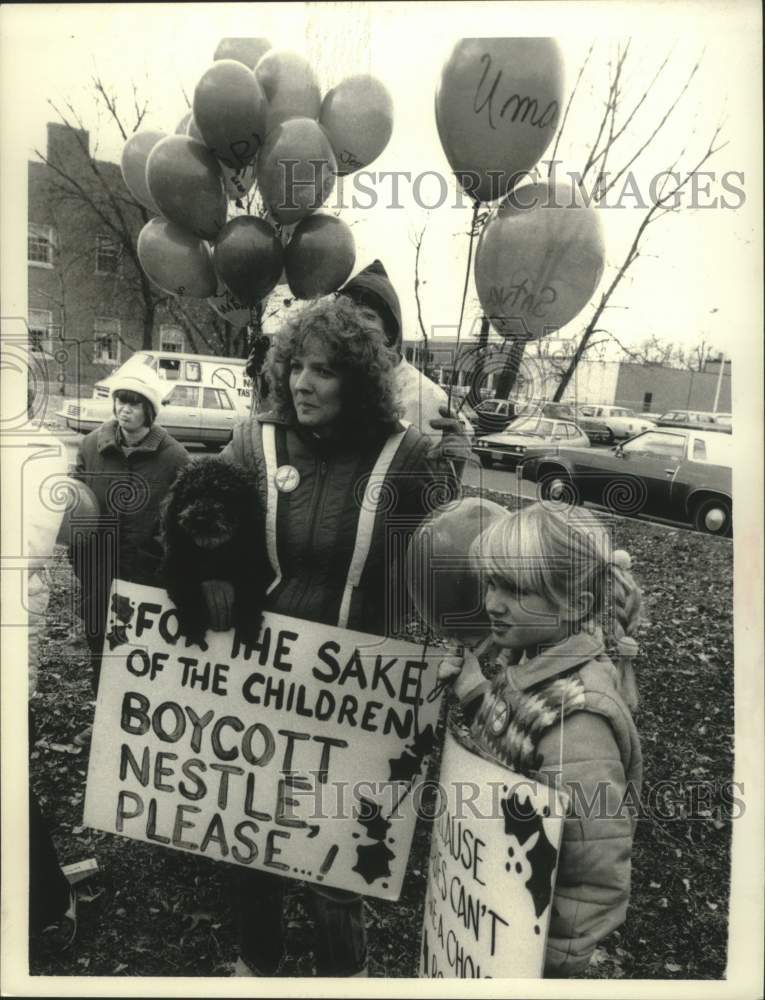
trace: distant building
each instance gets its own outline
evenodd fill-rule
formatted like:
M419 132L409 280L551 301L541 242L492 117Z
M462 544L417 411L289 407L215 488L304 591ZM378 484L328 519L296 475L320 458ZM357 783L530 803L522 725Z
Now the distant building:
M179 351L190 350L188 331L173 318L162 302L148 315L140 286L148 280L108 224L111 213L117 205L135 242L146 218L125 187L118 164L97 159L92 166L88 132L49 122L47 129L47 162L28 162L28 313L29 347L37 367L46 372L47 389L55 394L90 395L92 386L142 346L145 326L154 349ZM203 324L214 321L210 306L187 299L185 308ZM72 184L63 179L62 174L93 197L94 208L71 193Z
M576 404L593 403L615 404L642 412L659 414L671 409L713 410L719 380L720 388L717 409L725 413L731 410L731 363L726 361L720 382L719 361L707 361L701 373L654 364L584 359L579 363L562 399ZM469 386L475 377L479 353L475 340L463 342L458 353L453 340L430 338L426 352L422 341L404 341L404 356L441 385ZM551 399L567 364L567 357L559 361L540 357L531 344L526 350L512 396L519 398ZM484 395L493 395L500 373L508 354L508 346L493 339L482 354L482 375L477 381L484 389Z

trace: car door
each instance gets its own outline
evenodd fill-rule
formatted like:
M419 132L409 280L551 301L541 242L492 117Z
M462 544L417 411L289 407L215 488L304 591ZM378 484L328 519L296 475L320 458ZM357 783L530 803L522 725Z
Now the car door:
M171 435L179 440L189 442L201 442L200 387L191 385L177 384L173 389L162 408L160 422Z
M687 444L687 434L669 431L648 431L638 435L623 445L619 451L624 464L624 468L642 482L645 495L643 511L667 517L672 516L672 487L679 468L685 457Z
M204 387L203 391L202 412L202 435L205 443L214 443L223 444L228 442L232 432L236 414L234 407L227 390L219 388Z

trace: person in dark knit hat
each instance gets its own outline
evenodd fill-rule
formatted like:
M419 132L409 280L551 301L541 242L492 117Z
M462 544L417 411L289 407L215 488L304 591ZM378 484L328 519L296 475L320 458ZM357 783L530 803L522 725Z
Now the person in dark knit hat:
M384 335L389 348L395 351L398 361L395 371L395 383L400 402L402 418L411 423L424 434L432 436L434 431L443 434L435 447L461 463L469 456L468 435L472 433L470 425L461 418L449 415L447 394L444 390L403 358L402 316L399 298L380 260L375 260L343 286L338 293L351 299L357 306L364 321Z

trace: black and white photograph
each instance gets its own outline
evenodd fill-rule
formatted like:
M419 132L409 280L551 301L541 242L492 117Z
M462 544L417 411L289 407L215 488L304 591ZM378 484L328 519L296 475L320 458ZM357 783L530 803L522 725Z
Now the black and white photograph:
M2 629L2 995L254 996L475 995L531 996L763 997L763 850L763 193L762 8L752 0L350 2L5 4L0 12Z

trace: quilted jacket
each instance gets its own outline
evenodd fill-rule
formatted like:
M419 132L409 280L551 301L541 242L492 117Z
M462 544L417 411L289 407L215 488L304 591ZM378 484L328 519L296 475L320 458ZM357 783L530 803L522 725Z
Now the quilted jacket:
M272 492L271 502L276 499L276 548L282 581L270 592L267 610L326 624L337 624L355 543L365 488L386 438L361 450L325 440L267 413L236 425L232 442L222 451L223 458L259 472L265 499L267 495L263 441L263 428L270 423L275 427L276 467L290 467L297 472L297 484L292 490ZM353 590L346 627L378 635L395 633L409 604L403 573L403 557L410 535L429 510L435 495L433 491L434 474L427 465L428 440L413 427L408 428L379 489L380 503L374 522L369 550L361 577Z
M524 696L540 693L563 675L582 686L584 697L578 707L541 732L536 748L539 758L538 770L531 775L558 785L570 795L570 810L564 824L545 961L545 977L568 977L584 971L599 941L624 922L629 901L632 844L642 773L642 760L638 734L626 704L617 692L617 670L605 653L601 633L577 634L528 661L503 669L493 683L486 681L464 697L468 718L488 699L502 697L513 711Z

